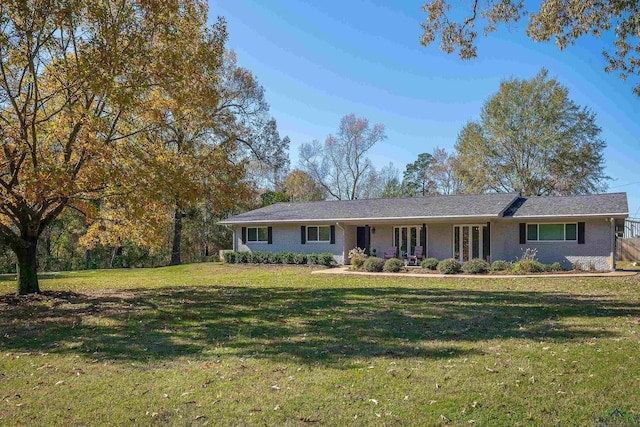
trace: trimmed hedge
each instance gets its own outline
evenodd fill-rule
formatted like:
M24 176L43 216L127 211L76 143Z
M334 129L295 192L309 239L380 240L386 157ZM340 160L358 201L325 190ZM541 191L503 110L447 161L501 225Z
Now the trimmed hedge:
M440 273L445 274L458 274L461 270L461 264L456 259L450 258L452 259L446 259L438 263L437 268Z
M565 271L565 269L559 262L555 262L551 264L546 266L546 270L552 272L560 272Z
M366 260L366 258L359 257L355 257L351 259L351 263L352 269L357 270L358 270L362 269L364 264Z
M512 270L513 274L521 274L540 273L546 271L545 265L535 260L520 260L515 263Z
M393 258L389 259L384 263L383 270L387 272L399 272L403 270L405 266L403 261L397 258Z
M367 258L363 266L364 270L368 272L379 272L383 271L384 266L385 262L383 259L375 257L370 257L368 258Z
M228 252L224 253L224 262L230 264L245 264L249 263L254 264L311 264L328 266L332 266L335 262L332 253L307 254L303 253L283 252L276 253L255 251L253 252Z
M426 258L420 264L423 269L432 270L436 270L439 262L436 258Z
M510 262L505 260L495 260L491 265L491 270L494 271L502 271L511 270L513 266L514 265Z
M462 269L464 273L471 274L483 274L488 272L490 268L490 264L486 261L482 259L476 258L463 264Z

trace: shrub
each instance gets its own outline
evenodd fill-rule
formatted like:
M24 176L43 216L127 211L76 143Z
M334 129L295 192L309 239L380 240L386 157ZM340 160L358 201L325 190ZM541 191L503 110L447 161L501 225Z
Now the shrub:
M491 265L491 270L494 271L502 271L511 270L513 266L514 265L510 262L505 260L495 260Z
M334 259L333 254L326 252L324 253L317 254L317 264L326 266L328 267L333 265L334 263Z
M380 258L374 257L370 257L365 260L363 267L366 271L371 272L379 272L383 271L384 265L384 260Z
M286 252L281 252L281 255L282 263L287 264L294 264L295 262L295 254L291 252L288 252L284 251Z
M264 261L265 263L274 264L281 264L282 262L281 253L266 253L265 256L266 254Z
M488 272L490 268L489 262L482 259L476 258L467 262L462 266L462 270L466 273L471 274L483 274Z
M461 270L461 264L455 259L446 259L438 263L437 268L440 273L445 274L458 274Z
M541 263L535 260L520 260L515 263L512 270L513 274L526 274L544 272L546 267Z
M555 262L547 266L547 269L548 271L557 272L565 271L565 269L559 262Z
M307 254L303 253L296 253L298 254L294 254L294 263L297 264L306 264L307 262Z
M236 253L232 251L228 252L225 252L223 256L224 258L224 262L230 264L235 264L236 262Z
M399 272L403 270L404 268L404 262L401 260L397 258L391 258L386 261L383 266L383 270L387 272Z
M307 263L310 264L318 264L318 254L312 253L308 254L307 255Z
M359 270L362 269L364 264L366 260L365 258L356 257L351 259L351 268L355 270Z
M436 270L439 262L436 258L425 258L421 263L421 267L424 269L432 270Z
M358 258L367 258L367 253L366 255L365 249L357 247L350 250L348 256L349 259Z
M261 252L257 251L252 251L254 252L250 252L248 258L248 262L256 264L263 263L265 256L266 255Z
M520 256L520 261L536 261L537 259L537 249L535 248L526 248L523 252L521 258Z
M363 266L365 261L368 257L364 249L357 247L350 250L348 256L351 261L351 268L357 270L361 269Z

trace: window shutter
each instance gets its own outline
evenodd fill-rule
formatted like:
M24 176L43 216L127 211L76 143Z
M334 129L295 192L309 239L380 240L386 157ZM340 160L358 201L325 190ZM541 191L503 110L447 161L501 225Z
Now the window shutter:
M519 230L520 244L526 244L526 223L520 223L519 226Z
M578 244L585 244L585 222L578 222L577 227L577 236Z
M241 232L241 236L242 244L246 244L247 238L247 229L246 227L242 227Z
M485 260L489 261L491 259L490 257L491 253L490 236L490 222L487 222L486 225L483 230L483 255L485 259Z
M364 235L365 251L369 256L370 246L371 232L371 228L369 225L365 225L364 230L365 228Z
M423 248L423 255L426 256L425 248L426 249L427 248L426 241L427 240L426 235L426 224L422 224L422 226L420 230L420 239L421 245Z
M335 244L335 227L336 226L332 225L330 227L330 244Z
M268 228L268 244L272 244L273 243L272 234L272 228L270 225Z
M306 244L306 226L301 226L301 244Z

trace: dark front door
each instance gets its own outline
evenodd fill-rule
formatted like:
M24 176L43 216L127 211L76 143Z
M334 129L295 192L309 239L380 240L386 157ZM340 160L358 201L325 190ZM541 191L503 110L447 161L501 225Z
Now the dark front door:
M357 227L357 247L365 249L366 253L369 254L370 250L370 228L368 225L363 227Z

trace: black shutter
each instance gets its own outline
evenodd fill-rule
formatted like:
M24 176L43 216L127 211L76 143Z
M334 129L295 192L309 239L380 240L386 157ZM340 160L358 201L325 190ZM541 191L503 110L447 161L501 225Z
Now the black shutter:
M519 226L519 232L520 244L526 244L526 232L527 230L526 223L520 223Z
M364 229L365 229L364 233L365 243L365 248L367 255L368 255L370 251L370 243L371 233L371 229L369 225L365 225Z
M335 244L335 227L336 226L332 225L330 227L330 244Z
M301 226L301 244L306 244L306 226Z
M273 243L272 228L270 225L268 228L268 244L272 244Z
M490 259L491 252L490 237L490 222L487 222L486 225L483 230L483 255L485 260L489 261Z
M426 256L426 252L425 250L427 246L426 243L427 238L426 237L427 233L426 232L426 224L422 224L422 226L420 230L420 239L421 245L423 248L423 256L427 257Z
M242 227L241 232L241 236L242 244L246 244L247 234L247 229L246 227Z
M585 244L585 222L578 222L577 227L577 236L578 244Z

